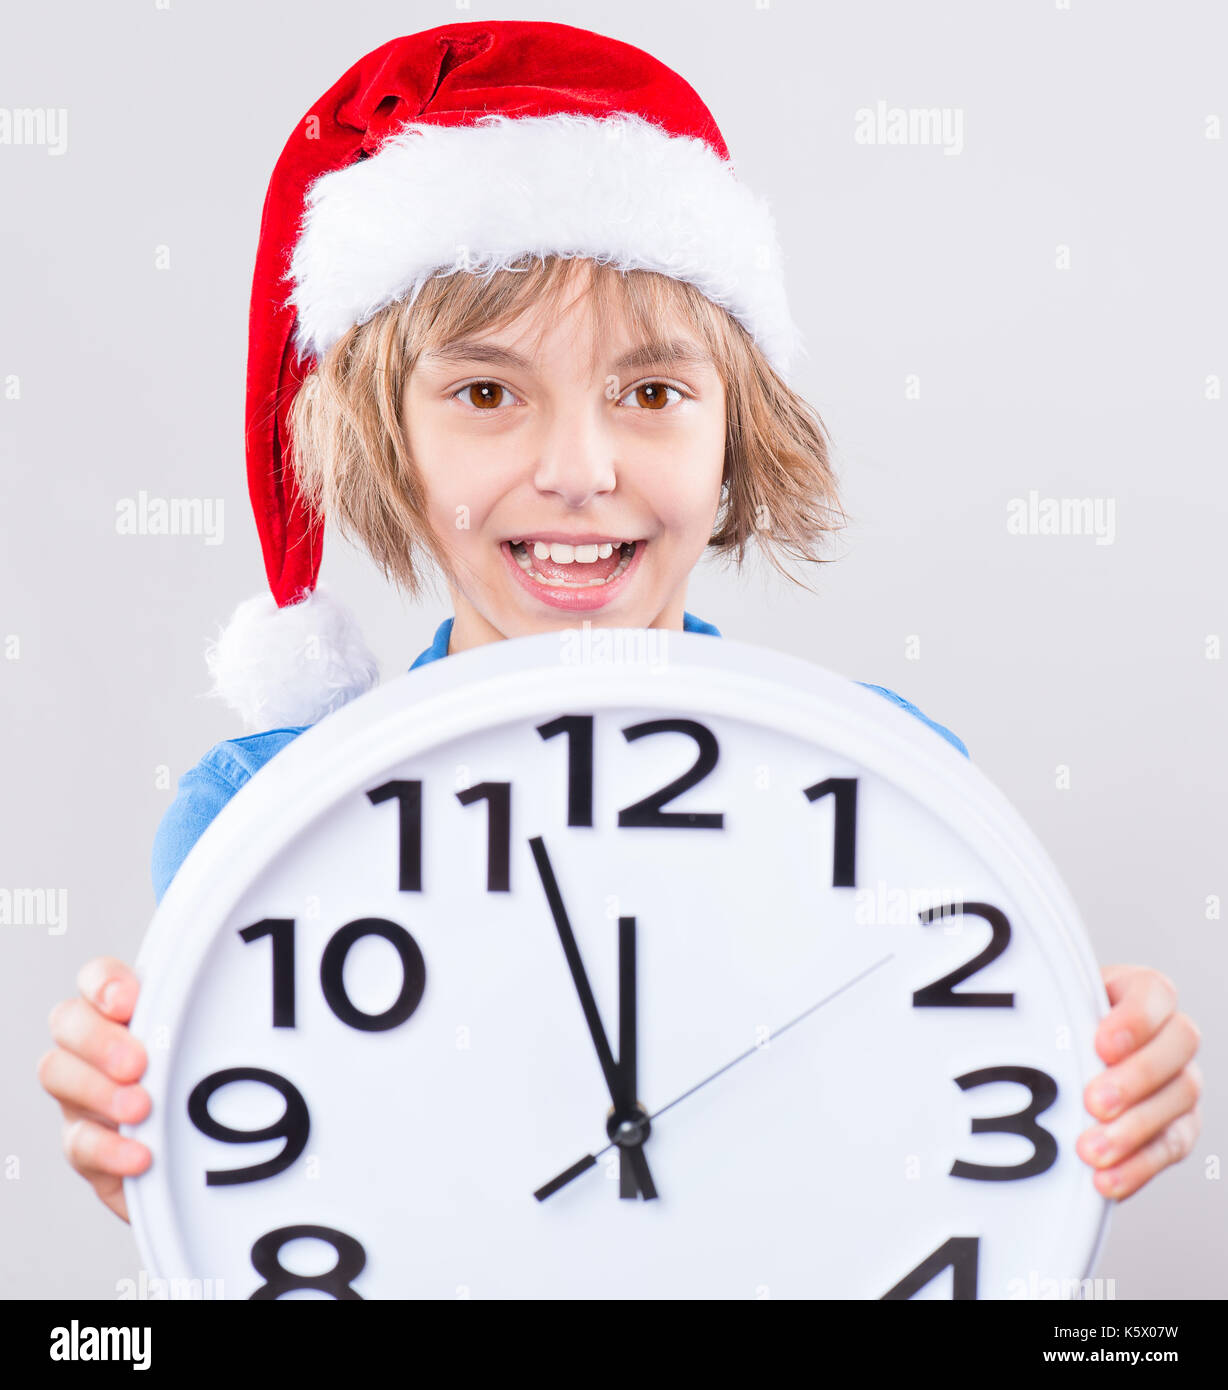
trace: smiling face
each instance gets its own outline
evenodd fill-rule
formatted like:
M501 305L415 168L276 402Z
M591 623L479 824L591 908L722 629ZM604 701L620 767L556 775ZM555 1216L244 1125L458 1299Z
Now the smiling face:
M776 375L745 327L692 284L660 274L577 258L533 256L492 273L442 273L351 329L310 368L288 416L294 474L303 507L366 550L381 572L415 600L440 570L455 609L450 652L510 637L579 626L681 628L688 576L704 552L739 569L751 545L789 581L806 587L795 565L825 563L829 540L844 523L823 423L812 406Z
M711 539L721 496L726 440L726 399L721 375L699 338L681 319L662 323L650 343L615 311L604 334L582 283L558 313L537 305L499 330L480 332L420 354L404 390L402 423L425 493L425 519L445 564L455 612L450 653L507 637L577 626L682 628L687 579Z

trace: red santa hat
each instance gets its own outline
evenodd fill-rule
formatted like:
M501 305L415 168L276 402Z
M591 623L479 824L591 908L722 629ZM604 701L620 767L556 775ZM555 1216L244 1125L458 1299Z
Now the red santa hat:
M255 728L309 724L375 685L379 671L347 610L317 588L324 525L297 490L287 420L294 397L310 367L349 330L393 303L415 298L427 278L448 272L488 273L532 254L582 257L661 273L692 284L742 323L782 377L800 343L787 306L775 227L768 205L737 180L725 142L704 102L682 78L649 54L611 38L558 23L503 21L451 24L393 40L361 59L313 105L295 128L275 168L265 201L251 299L246 418L247 474L271 592L243 603L208 655L215 690Z

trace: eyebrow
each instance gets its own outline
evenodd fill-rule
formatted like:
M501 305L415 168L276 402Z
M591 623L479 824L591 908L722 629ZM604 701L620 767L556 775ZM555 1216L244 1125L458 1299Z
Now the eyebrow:
M711 355L704 349L686 340L664 340L647 343L625 354L612 364L616 372L657 364L670 364L682 366L712 365ZM475 361L533 371L536 363L510 349L485 341L464 338L423 354L430 363L443 364L462 361Z

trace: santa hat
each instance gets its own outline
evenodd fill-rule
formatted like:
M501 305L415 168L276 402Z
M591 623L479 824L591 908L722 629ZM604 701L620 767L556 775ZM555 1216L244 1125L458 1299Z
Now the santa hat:
M311 366L348 331L396 301L414 300L426 279L441 273L486 273L534 254L587 257L688 282L742 323L782 377L800 340L788 312L773 218L767 205L736 179L726 145L707 107L685 81L650 54L610 38L558 23L501 21L452 24L393 40L361 59L315 103L296 127L275 167L264 206L251 301L246 420L247 473L271 593L242 603L208 657L217 692L254 728L309 724L376 684L378 669L347 610L317 588L324 527L296 486L287 422L294 397Z

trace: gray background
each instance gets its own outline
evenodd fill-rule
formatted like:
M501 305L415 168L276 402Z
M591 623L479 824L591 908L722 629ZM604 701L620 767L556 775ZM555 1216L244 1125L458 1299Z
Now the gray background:
M620 0L619 5L265 2L77 3L8 6L0 55L0 106L68 108L68 151L0 145L0 445L5 525L0 557L0 638L20 637L19 657L0 647L4 788L0 809L0 886L67 889L68 930L0 926L4 1058L0 1158L18 1157L0 1176L0 1296L109 1296L140 1264L131 1235L62 1159L58 1109L34 1080L51 1004L72 991L78 965L102 951L132 961L153 909L148 850L177 778L214 742L241 732L227 712L204 699L203 639L264 579L243 481L242 420L249 282L266 182L296 119L357 57L393 37L458 19L543 18L589 27L645 47L684 74L715 112L743 178L774 203L795 312L811 350L796 382L833 429L851 526L811 597L756 569L742 576L700 567L687 606L724 631L896 689L957 732L1038 833L1074 891L1101 963L1142 962L1170 973L1203 1033L1204 1131L1193 1157L1117 1208L1099 1270L1121 1298L1225 1296L1224 1183L1211 1176L1224 1145L1224 922L1206 919L1207 895L1228 893L1223 661L1206 657L1207 635L1225 637L1226 403L1206 397L1208 377L1228 378L1225 172L1228 141L1205 138L1208 116L1228 120L1228 20L1219 4L1032 0L806 0ZM405 669L450 610L442 597L414 608L392 594L366 558L332 541L323 574L359 611L387 675ZM962 109L964 150L855 144L854 113L877 103ZM156 497L224 498L225 540L116 534L116 503L143 490ZM1035 488L1041 496L1112 499L1116 538L1007 534L1007 503Z

